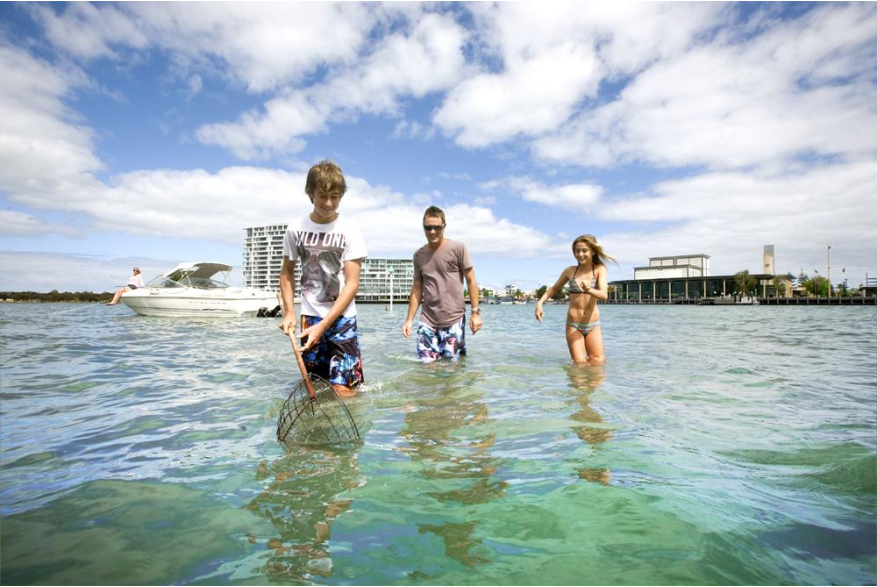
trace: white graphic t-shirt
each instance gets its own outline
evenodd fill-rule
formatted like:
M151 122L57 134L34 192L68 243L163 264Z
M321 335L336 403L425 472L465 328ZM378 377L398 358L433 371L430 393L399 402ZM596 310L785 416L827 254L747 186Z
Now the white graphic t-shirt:
M301 279L298 290L301 297L301 313L305 315L325 317L329 312L344 286L345 282L343 267L344 262L364 258L368 256L364 240L360 231L351 221L339 215L334 222L327 224L316 224L307 216L289 224L284 240L283 255L294 261L301 270ZM343 313L344 317L356 316L355 301L352 301Z

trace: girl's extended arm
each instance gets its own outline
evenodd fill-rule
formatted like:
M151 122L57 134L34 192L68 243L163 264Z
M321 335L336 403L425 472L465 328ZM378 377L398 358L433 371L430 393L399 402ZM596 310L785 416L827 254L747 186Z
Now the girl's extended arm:
M557 281L551 286L547 288L536 304L535 313L536 320L541 323L543 315L543 311L542 306L543 302L550 298L557 292L561 290L567 280L567 274L570 268L566 268L561 274Z

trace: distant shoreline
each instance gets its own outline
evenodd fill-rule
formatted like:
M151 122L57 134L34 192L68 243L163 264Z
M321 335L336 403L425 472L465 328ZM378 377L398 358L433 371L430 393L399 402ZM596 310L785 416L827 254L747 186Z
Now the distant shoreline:
M601 305L630 305L637 306L641 305L654 306L700 306L723 307L758 306L877 306L877 297L845 296L840 297L835 296L831 298L825 297L797 297L775 298L752 298L758 302L744 301L719 300L712 298L693 299L655 300L608 300L601 302Z
M600 305L697 306L747 306L752 305L787 306L877 306L877 297L845 296L822 297L750 298L759 300L757 304L712 298L660 300L616 300L610 299L600 302ZM0 303L10 304L21 303L103 303L111 300L114 294L110 292L60 292L54 291L46 293L27 291L25 292L0 292ZM357 304L390 305L389 299L377 300L372 299L364 300L355 299ZM407 305L408 297L393 299L394 304ZM482 306L499 305L529 305L529 303L505 304L492 304L482 301ZM558 301L552 300L545 303L553 305L567 305L568 301ZM470 305L470 300L466 299L465 303ZM299 304L300 300L296 298L295 303Z
M43 293L44 292L24 291L18 292L0 291L0 302L5 303L46 303L63 302L86 303L98 303L107 301L113 298L113 292L62 292L54 291Z
M71 303L96 304L104 303L112 298L112 293L105 298L98 300L65 299L55 300L27 299L0 299L0 303L7 304L30 303Z

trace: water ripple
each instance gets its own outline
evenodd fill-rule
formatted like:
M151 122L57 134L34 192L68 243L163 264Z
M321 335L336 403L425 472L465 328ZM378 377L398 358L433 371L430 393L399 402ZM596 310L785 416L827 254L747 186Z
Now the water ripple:
M360 307L366 384L348 404L366 434L362 446L282 449L273 436L280 407L299 375L276 320L147 319L98 305L1 306L0 485L3 578L15 582L89 582L116 577L139 583L548 583L874 583L877 443L877 312L870 308L796 308L604 307L602 319L609 363L601 369L571 367L562 335L565 307L549 305L543 325L534 323L531 306L484 307L485 330L468 340L471 355L459 365L422 366L414 360L413 343L398 334L403 312L388 313L381 305ZM136 547L113 542L135 527L140 537ZM76 550L66 563L54 553ZM162 559L161 568L143 562Z

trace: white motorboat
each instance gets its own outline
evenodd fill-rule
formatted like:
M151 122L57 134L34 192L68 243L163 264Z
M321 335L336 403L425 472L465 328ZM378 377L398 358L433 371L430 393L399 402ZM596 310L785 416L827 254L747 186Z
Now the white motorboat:
M182 263L170 271L151 280L145 287L132 290L122 294L121 301L139 314L149 316L165 316L204 317L209 316L234 317L258 313L260 309L271 310L278 305L277 295L269 291L231 286L214 278L217 273L229 273L233 268L228 264L203 262L195 263Z

